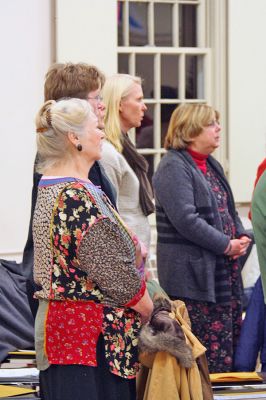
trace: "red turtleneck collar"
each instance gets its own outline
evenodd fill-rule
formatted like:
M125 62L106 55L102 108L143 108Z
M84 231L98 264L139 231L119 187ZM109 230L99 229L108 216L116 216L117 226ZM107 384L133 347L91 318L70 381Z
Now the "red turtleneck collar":
M203 173L204 174L206 174L207 170L207 161L208 155L202 154L194 151L188 148L187 149L188 153L189 153L198 167Z

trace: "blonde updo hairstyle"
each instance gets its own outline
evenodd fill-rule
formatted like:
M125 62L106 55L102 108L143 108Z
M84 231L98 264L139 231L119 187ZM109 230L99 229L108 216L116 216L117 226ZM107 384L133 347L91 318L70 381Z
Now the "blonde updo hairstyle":
M58 100L57 102L53 100L46 101L37 114L35 121L36 124L38 161L36 167L37 172L42 173L48 168L51 167L59 161L70 157L73 145L68 138L68 133L73 132L79 137L83 135L85 126L90 117L94 114L88 101L74 98Z
M136 84L142 85L141 78L127 74L116 74L106 79L102 92L103 96L103 101L106 107L105 114L105 136L108 141L121 153L123 148L122 141L123 137L122 136L120 122L120 104L130 93L135 83Z
M165 139L164 146L167 150L171 148L176 149L186 149L193 139L202 133L203 128L207 126L214 120L219 121L219 112L210 106L205 104L195 104L185 103L187 104L182 104L177 107L172 114Z

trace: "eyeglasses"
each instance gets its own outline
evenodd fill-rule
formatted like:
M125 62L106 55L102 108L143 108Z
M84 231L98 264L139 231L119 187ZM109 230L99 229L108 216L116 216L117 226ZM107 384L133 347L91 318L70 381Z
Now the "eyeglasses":
M103 97L99 95L98 95L94 97L88 97L89 100L95 100L97 102L102 102L103 101Z
M219 126L220 126L220 122L217 120L213 120L211 121L206 125L209 127L213 127L218 125Z

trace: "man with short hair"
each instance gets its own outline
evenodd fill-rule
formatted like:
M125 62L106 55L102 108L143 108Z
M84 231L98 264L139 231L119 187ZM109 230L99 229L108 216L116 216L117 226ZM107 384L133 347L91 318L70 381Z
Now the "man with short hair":
M99 129L104 129L104 117L105 107L100 94L105 81L105 76L97 67L83 63L56 63L50 67L45 77L44 90L44 97L45 101L50 100L56 100L66 97L74 97L88 100L94 112L98 118L98 125ZM24 249L22 265L24 274L28 279L27 286L29 302L33 314L35 317L38 306L38 302L32 298L35 290L35 285L33 279L33 248L32 225L32 220L37 197L38 184L42 176L34 171L32 195L31 214L27 241ZM96 186L100 186L116 209L116 193L113 186L105 174L104 170L99 161L96 161L90 171L88 177Z

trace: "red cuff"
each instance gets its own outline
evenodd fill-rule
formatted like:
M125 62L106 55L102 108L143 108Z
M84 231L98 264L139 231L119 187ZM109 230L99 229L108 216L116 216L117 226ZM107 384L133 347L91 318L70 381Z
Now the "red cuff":
M136 305L140 300L143 296L145 292L146 288L146 284L144 280L142 280L141 287L139 291L129 302L125 304L125 307L131 307Z

